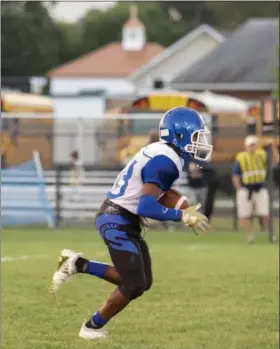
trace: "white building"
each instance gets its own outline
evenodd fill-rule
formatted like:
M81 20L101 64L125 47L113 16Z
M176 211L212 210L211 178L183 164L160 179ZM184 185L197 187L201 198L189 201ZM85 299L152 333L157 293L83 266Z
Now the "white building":
M128 77L130 81L135 84L137 90L140 91L147 89L152 88L155 80L161 80L168 85L170 81L171 81L183 71L189 68L205 57L222 43L225 41L225 37L216 30L208 25L202 25L190 32L170 46L147 63L139 68Z
M77 94L82 91L88 91L103 90L107 95L122 94L126 95L135 93L135 85L126 78L132 74L138 69L163 51L164 47L156 43L149 43L146 39L145 27L138 18L137 13L137 7L131 6L129 20L124 24L122 34L122 42L112 42L103 47L97 49L51 70L47 74L50 79L50 91L51 95Z
M46 73L50 80L50 93L53 98L55 107L55 133L60 136L55 137L54 152L54 158L57 163L67 162L69 158L69 144L79 151L85 164L94 164L98 159L99 150L95 135L105 113L105 97L135 94L134 84L127 79L132 73L164 50L164 47L156 43L149 43L146 39L145 27L138 18L136 6L131 6L129 19L124 25L122 31L122 41L109 43L105 46L83 55Z

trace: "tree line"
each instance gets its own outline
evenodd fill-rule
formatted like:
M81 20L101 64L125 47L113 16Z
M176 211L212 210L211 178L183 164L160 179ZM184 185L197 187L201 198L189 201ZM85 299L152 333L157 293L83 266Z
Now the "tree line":
M67 23L55 21L50 14L51 7L56 5L55 1L47 3L40 1L2 1L1 8L2 76L38 76L45 75L46 71L105 45L110 42L121 40L122 26L129 16L129 2L117 2L115 6L105 11L94 9L89 11L75 23ZM144 2L138 5L138 13L141 20L145 24L148 41L155 42L167 47L190 31L201 24L208 24L219 30L226 31L232 31L249 18L258 17L277 17L279 12L279 2L231 2L189 1L183 2L177 1L165 2Z

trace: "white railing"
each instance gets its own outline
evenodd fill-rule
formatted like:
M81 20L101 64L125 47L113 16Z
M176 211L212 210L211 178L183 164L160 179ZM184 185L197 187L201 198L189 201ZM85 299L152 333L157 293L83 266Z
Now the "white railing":
M46 193L51 206L56 209L57 191L58 188L61 196L59 204L60 210L60 215L63 219L74 218L79 219L92 218L105 198L107 192L111 187L115 179L118 172L114 171L87 171L83 181L84 185L74 187L70 185L70 176L68 171L62 171L60 175L59 189L56 182L57 179L55 171L45 171L44 174L47 184ZM13 185L6 184L2 188L1 196L3 200L7 194L9 197L9 206L16 209L18 202L17 203L18 188ZM32 198L35 194L37 189L26 181L25 186L21 186L21 195L26 195L26 208L32 209L36 209L36 202L32 202ZM232 198L218 198L215 203L215 207L219 210L232 210L234 205ZM180 178L176 184L182 193L186 195L186 178ZM279 201L273 203L274 210L279 208ZM22 182L25 179L17 177L17 180ZM13 184L16 182L16 178L10 179Z

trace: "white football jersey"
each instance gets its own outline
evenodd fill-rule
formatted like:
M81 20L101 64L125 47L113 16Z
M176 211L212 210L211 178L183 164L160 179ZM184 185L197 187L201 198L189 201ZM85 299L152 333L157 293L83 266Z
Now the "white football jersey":
M111 201L137 215L137 208L143 186L142 171L148 162L155 157L161 155L168 158L172 161L171 165L176 167L178 171L178 177L182 175L183 161L171 147L161 142L156 142L142 148L133 158L119 174L116 179L110 192L108 192L107 196Z

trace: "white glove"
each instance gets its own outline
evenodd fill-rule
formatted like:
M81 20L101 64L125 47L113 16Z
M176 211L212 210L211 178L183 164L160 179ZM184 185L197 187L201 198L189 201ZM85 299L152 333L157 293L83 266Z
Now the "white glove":
M205 234L208 232L209 228L208 220L206 216L197 211L201 206L201 204L196 204L195 206L191 206L186 209L182 211L182 222L183 222L185 226L190 226L197 235L198 235L199 232L203 234Z

